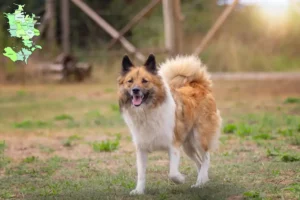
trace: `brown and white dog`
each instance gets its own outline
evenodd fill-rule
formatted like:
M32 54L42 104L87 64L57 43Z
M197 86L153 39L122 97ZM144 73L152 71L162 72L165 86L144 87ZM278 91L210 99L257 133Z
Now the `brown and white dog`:
M164 150L169 152L170 165L169 178L176 183L183 183L185 178L179 171L180 151L180 147L182 146L186 154L196 163L198 175L196 183L191 187L200 187L208 181L208 172L210 160L209 151L215 149L217 146L222 121L212 93L212 83L206 68L196 56L177 56L176 58L168 60L157 69L156 63L154 55L150 55L143 66L135 66L130 60L128 56L124 56L122 63L122 69L120 77L118 78L119 90L119 104L123 117L131 132L136 149L137 163L137 171L138 175L136 188L129 194L143 194L145 189L145 180L147 157L148 153L158 150Z

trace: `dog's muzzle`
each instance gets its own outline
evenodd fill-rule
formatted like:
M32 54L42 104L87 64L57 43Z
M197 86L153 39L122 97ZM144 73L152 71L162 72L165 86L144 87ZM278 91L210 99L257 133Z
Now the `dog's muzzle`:
M134 87L132 90L131 94L132 96L132 104L135 106L140 106L142 104L144 96L140 89L138 87Z

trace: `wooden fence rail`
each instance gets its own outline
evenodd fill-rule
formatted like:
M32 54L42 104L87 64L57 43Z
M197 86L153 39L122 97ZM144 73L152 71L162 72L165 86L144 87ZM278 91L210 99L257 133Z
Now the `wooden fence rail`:
M129 23L123 28L120 30L119 35L117 38L112 39L108 46L108 49L110 49L119 39L121 37L126 33L135 25L145 16L153 10L158 4L162 0L152 0L149 4L140 11L137 15L133 17Z
M81 0L70 0L78 7L92 19L109 34L114 38L116 39L118 38L123 46L128 52L132 54L139 60L143 62L146 60L145 56L137 50L135 46L134 46L125 38L123 36L119 37L120 34L119 34L117 30L116 30L102 18L85 3Z

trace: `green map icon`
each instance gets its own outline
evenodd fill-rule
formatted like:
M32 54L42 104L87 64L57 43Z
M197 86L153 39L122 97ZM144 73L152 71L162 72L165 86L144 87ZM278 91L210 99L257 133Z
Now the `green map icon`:
M28 59L36 49L41 49L43 48L39 45L34 44L32 38L40 35L40 31L33 26L35 26L37 22L35 14L26 14L23 9L24 9L25 5L14 4L18 7L13 13L4 13L5 18L7 18L9 24L9 28L8 31L10 35L10 37L14 37L22 39L22 42L24 46L18 51L13 47L6 47L5 46L3 55L9 58L14 62L19 61L23 61L27 64Z

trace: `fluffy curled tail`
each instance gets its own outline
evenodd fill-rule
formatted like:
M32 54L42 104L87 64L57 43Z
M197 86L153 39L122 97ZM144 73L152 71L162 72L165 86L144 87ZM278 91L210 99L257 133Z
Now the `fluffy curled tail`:
M194 56L178 56L172 59L169 59L165 62L161 64L159 71L160 75L164 77L169 85L174 88L178 88L184 86L184 85L193 82L199 83L205 87L211 88L212 82L204 64L202 63L198 57Z

